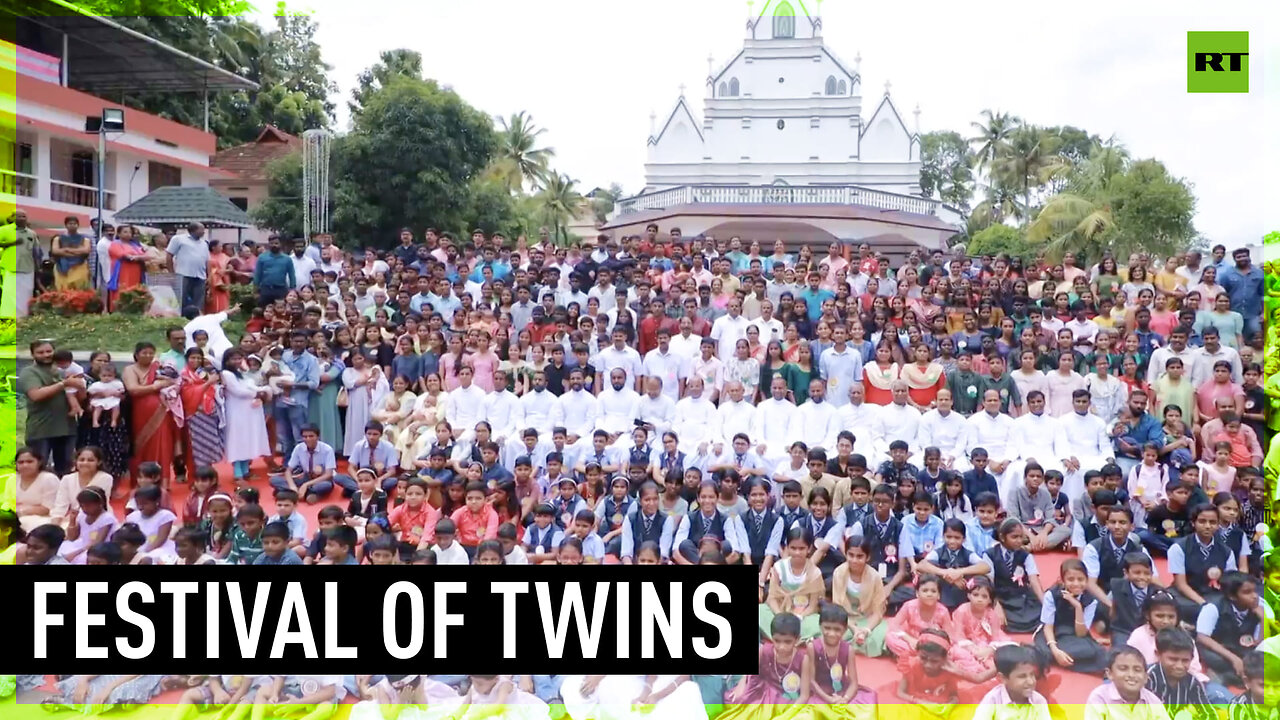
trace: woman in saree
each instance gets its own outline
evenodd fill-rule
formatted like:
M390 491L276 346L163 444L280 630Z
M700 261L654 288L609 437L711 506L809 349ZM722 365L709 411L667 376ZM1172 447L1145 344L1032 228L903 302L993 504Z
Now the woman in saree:
M341 412L337 405L337 398L342 385L341 379L345 366L334 357L333 351L325 345L316 351L320 369L320 375L317 389L311 392L309 404L309 422L319 428L321 441L336 449L342 447L343 441Z
M892 338L882 340L875 349L875 358L865 364L863 373L864 391L865 402L876 405L888 405L892 400L891 385L900 378L900 367L893 359L893 344L896 340Z
M426 391L417 395L412 412L404 431L400 433L395 446L401 457L400 467L415 467L414 462L426 453L435 437L434 430L437 423L446 417L448 406L448 393L442 391L442 380L439 374L431 373L424 378Z
M923 413L935 406L937 392L946 385L946 377L942 365L933 361L932 353L927 345L922 342L913 347L914 362L901 367L900 377L908 384L910 403Z
M370 412L371 419L384 424L384 440L394 447L398 447L400 437L410 424L417 396L412 391L412 382L404 374L393 377L390 392L383 395Z
M124 368L122 379L132 406L130 421L133 432L133 450L130 462L130 475L136 479L138 466L143 462L156 462L161 466L163 480L166 488L172 475L175 441L178 430L173 418L161 395L161 391L175 384L177 380L158 375L161 365L156 361L155 345L144 341L137 344L133 355L134 363Z
M184 438L186 466L192 474L200 467L211 466L223 460L225 448L223 434L223 407L218 391L220 376L201 350L193 347L185 352L186 364L181 374L181 391L185 419Z
M207 297L205 303L205 312L209 314L224 312L229 308L230 269L229 264L231 258L224 252L222 243L215 239L210 239L210 252L207 269Z
M109 269L108 298L108 311L114 309L118 293L146 282L147 248L138 240L134 227L130 225L121 225L117 230L116 238L109 246L108 255L111 265Z

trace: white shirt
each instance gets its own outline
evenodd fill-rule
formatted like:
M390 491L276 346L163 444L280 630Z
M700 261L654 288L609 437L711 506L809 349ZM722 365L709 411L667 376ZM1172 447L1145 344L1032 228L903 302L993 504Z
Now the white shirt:
M1236 383L1242 383L1242 362L1236 349L1221 344L1217 353L1211 353L1205 348L1195 348L1191 354L1190 378L1193 388L1198 388L1213 377L1213 365L1219 361L1226 361L1230 363L1232 368L1231 382Z
M485 397L483 410L487 421L492 429L492 435L495 441L500 438L508 440L516 438L523 427L523 412L520 400L516 395L505 388L498 392L488 393Z
M653 426L656 439L660 440L663 433L671 429L674 423L676 415L676 401L665 394L659 394L656 399L646 394L640 398L638 409L638 418L643 422Z
M659 377L662 381L662 395L670 398L673 402L679 399L680 392L679 381L687 378L689 373L690 359L675 352L674 348L670 347L668 352L664 355L658 347L650 351L644 356L642 374L647 377Z
M449 400L446 410L446 418L457 433L474 430L476 424L485 419L485 407L486 393L473 383L470 387L459 387L449 392Z
M611 384L606 384L597 399L600 409L595 428L604 430L610 433L628 434L635 428L635 421L639 415L639 408L640 396L628 385L624 385L621 391L615 390Z
M1013 419L1008 415L1000 413L993 417L983 409L967 419L968 429L965 451L966 456L975 448L980 447L986 449L991 462L1013 459L1017 451L1013 445L1016 435Z
M1066 457L1085 458L1104 458L1113 457L1114 453L1107 425L1101 418L1091 413L1081 414L1073 412L1057 419L1064 432Z
M1020 459L1027 460L1034 459L1043 465L1054 463L1067 455L1063 440L1061 426L1056 418L1044 413L1037 415L1029 413L1013 420L1018 432L1016 443Z
M568 390L557 399L552 418L553 426L564 426L569 434L584 438L589 440L595 428L597 418L599 414L599 404L596 397L582 389L576 392Z
M527 392L519 398L525 427L533 427L541 434L550 433L553 426L552 417L557 399L553 394L545 390Z
M951 411L944 417L937 408L928 411L922 415L918 430L917 443L920 448L938 447L944 458L957 458L963 455L967 426L965 418L955 411Z
M917 409L908 404L899 405L892 403L882 407L877 414L876 435L874 439L875 449L887 455L891 443L895 440L903 440L908 443L909 451L914 454L919 450L917 444L921 414Z
M764 443L770 456L785 453L793 440L791 433L791 423L797 411L795 404L786 399L776 400L771 396L755 407L755 424L750 434L757 444Z
M712 440L712 432L717 422L716 407L707 399L705 389L701 397L695 398L691 396L681 399L676 405L676 418L673 429L682 445L691 448L704 441Z
M735 434L742 433L747 435L751 443L756 439L752 432L757 415L757 408L744 401L736 402L726 398L721 400L718 410L718 436L730 444Z
M1064 327L1072 332L1074 341L1076 343L1086 342L1092 345L1095 338L1099 331L1099 327L1095 321L1088 319L1080 322L1073 318L1065 323Z
M604 314L616 308L616 287L612 284L602 287L598 284L592 286L587 293L588 298L594 297L598 299L600 312ZM584 302L582 308L585 314L586 304Z
M455 539L448 549L441 549L438 544L431 547L431 549L436 555L437 565L469 565L470 561L465 551L459 542Z
M1194 373L1196 357L1199 349L1187 346L1181 351L1175 351L1170 345L1155 349L1152 353L1148 363L1147 379L1148 383L1152 383L1166 374L1166 362L1173 357L1177 357L1182 360L1184 367L1184 377L1189 377ZM1197 387L1193 380L1193 387Z
M855 437L854 452L870 457L875 447L874 440L876 436L879 422L878 414L881 407L874 404L864 402L857 405L850 402L839 408L838 414L841 430L847 430L853 433Z
M671 352L686 358L690 363L700 356L701 343L703 338L695 334L691 333L686 337L683 335L678 334L672 337L670 343Z
M183 328L186 335L186 350L195 347L194 337L195 331L202 330L208 334L208 342L206 346L207 353L215 366L220 370L223 356L225 352L233 347L222 328L222 323L226 321L228 316L226 312L198 316L187 323Z
M799 406L793 418L790 434L792 438L803 440L812 449L819 446L834 453L838 434L842 428L837 408L827 402L815 402L811 400Z
M770 341L775 340L781 341L783 336L784 328L783 324L776 317L766 320L762 317L760 317L750 323L759 329L760 342L767 345Z
M613 369L623 369L626 374L626 386L634 389L636 378L645 374L644 367L639 354L635 349L625 345L621 350L612 345L599 350L595 366L598 372L602 377L602 382L606 387L610 385L610 374Z
M735 357L736 342L740 339L746 339L747 328L751 323L742 314L735 318L727 314L716 319L712 325L710 337L717 342L717 357L722 360Z
M293 264L295 273L295 279L294 288L299 288L303 286L311 284L311 272L317 268L316 262L305 254L300 258L295 254L291 253L289 257Z
M110 281L113 270L109 255L109 249L112 243L111 239L104 237L97 240L95 248L98 260L97 265L100 278L96 279L100 281L99 285L103 286Z

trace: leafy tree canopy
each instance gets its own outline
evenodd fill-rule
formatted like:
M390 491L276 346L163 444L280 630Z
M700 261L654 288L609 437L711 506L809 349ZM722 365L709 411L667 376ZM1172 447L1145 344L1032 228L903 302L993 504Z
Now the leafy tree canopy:
M921 138L921 162L920 182L922 194L932 197L936 194L943 202L967 211L973 196L974 181L973 168L975 157L967 142L958 132L942 131L923 134Z
M1001 254L1029 259L1034 253L1028 244L1023 234L1019 229L1002 224L994 224L978 232L973 236L966 249L966 254L973 256L989 255L994 256Z

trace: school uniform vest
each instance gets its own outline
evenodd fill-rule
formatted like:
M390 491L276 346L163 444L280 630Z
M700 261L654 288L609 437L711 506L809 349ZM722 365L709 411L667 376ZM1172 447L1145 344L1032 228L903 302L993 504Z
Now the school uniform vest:
M545 530L541 529L535 524L528 527L525 536L526 541L535 552L544 554L554 552L555 548L552 543L555 534L559 529L554 523L547 526Z
M555 513L554 518L554 522L557 527L562 530L567 530L572 524L577 511L574 508L578 505L580 498L575 494L571 499L567 501L561 496L557 496L554 503ZM566 515L570 516L566 519Z
M623 522L630 522L633 542L633 551L638 549L645 542L652 542L660 544L665 523L667 518L662 512L656 512L646 528L645 516L642 510L638 511Z
M881 528L873 514L869 516L863 521L863 531L872 548L871 563L873 567L885 566L882 574L887 581L897 574L901 558L898 544L902 530L902 522L895 517L891 517Z
M1214 603L1219 613L1217 624L1211 637L1238 656L1242 656L1255 647L1254 634L1261 621L1253 611L1247 611L1241 616L1229 600L1224 597Z
M633 466L648 467L650 458L650 448L646 446L641 448L634 448L629 452L628 461L628 465Z
M663 453L659 459L660 466L664 475L670 474L673 470L678 472L682 478L686 463L686 454L682 452L677 452L673 461L669 453ZM647 466L648 462L646 459L645 463Z
M808 511L801 507L798 507L794 510L788 509L784 504L778 512L779 516L784 520L784 533L792 527L795 523L807 521L809 515Z
M695 546L699 545L704 536L711 534L723 542L726 538L725 529L725 518L723 514L717 511L709 522L700 509L694 509L686 520L690 523L688 538Z
M1086 544L1092 544L1101 537L1104 527L1099 525L1091 519L1087 522L1083 524L1083 532Z
M1064 588L1061 584L1055 584L1049 591L1055 605L1055 619L1053 625L1056 637L1061 638L1065 636L1075 637L1075 609L1061 596ZM1097 599L1087 592L1080 598L1082 609L1086 611Z
M1025 575L1020 575L1019 570L1023 568L1029 553L1023 549L1016 550L1012 554L1012 561L1010 563L1009 554L1003 545L996 544L987 550L986 556L994 570L994 587L997 598L1002 599L1015 597L1025 593L1024 587L1028 587Z
M1203 595L1211 590L1217 592L1211 586L1208 574L1210 569L1218 569L1219 575L1225 571L1227 560L1234 555L1217 535L1209 547L1208 557L1203 553L1197 536L1192 534L1177 541L1184 553L1186 576L1188 584L1199 594Z
M759 522L757 522L757 515L752 509L740 517L744 525L750 548L752 564L758 566L762 564L765 558L766 551L771 533L779 517L778 513L772 510L767 510L761 514Z
M1143 548L1139 539L1130 533L1118 556L1114 549L1110 535L1092 540L1089 545L1094 548L1098 556L1099 564L1099 569L1098 585L1103 588L1109 587L1112 580L1123 577L1124 573L1123 562L1123 555L1132 552L1142 552Z
M618 503L611 495L604 500L604 515L597 532L601 537L614 530L620 529L625 521L631 502L628 498Z
M1131 632L1145 623L1145 618L1142 612L1142 605L1148 595L1154 590L1149 586L1141 602L1135 595L1132 584L1124 577L1111 579L1109 587L1112 596L1111 627L1113 631Z
M939 556L936 566L942 569L963 569L970 566L970 551L963 547L953 552L945 545L935 549ZM940 594L943 605L951 609L958 607L966 601L967 597L966 591L946 582L940 584Z
M814 518L811 516L803 522L802 526L805 530L806 536L811 547L817 539L825 538L826 534L834 527L835 523L834 519L829 516L820 521L815 523Z
M855 503L850 502L843 507L842 511L844 514L845 527L850 529L859 522L864 522L870 513L870 503L860 508L857 507Z
M1227 548L1233 552L1238 552L1240 547L1244 544L1244 530L1238 525L1233 525L1229 527L1218 531L1217 537ZM1253 553L1252 543L1250 543L1250 557L1255 558L1260 556ZM1261 566L1261 562L1256 562L1252 564Z

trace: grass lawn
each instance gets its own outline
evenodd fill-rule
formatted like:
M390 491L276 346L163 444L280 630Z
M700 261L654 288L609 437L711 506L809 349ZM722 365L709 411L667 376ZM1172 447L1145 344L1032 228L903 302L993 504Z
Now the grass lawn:
M131 350L137 342L144 340L152 342L159 348L166 348L165 329L171 326L182 326L186 322L181 318L155 318L114 314L64 317L56 315L34 315L19 321L17 344L24 351L32 341L39 339L51 339L57 347L78 351L107 350L114 351ZM244 321L232 318L223 325L229 337L238 337L244 330Z

